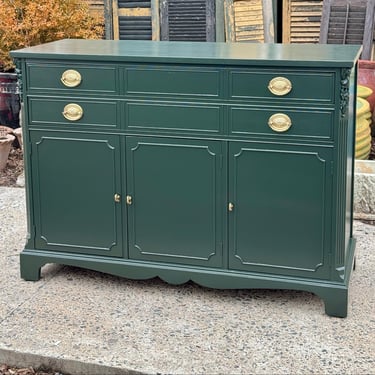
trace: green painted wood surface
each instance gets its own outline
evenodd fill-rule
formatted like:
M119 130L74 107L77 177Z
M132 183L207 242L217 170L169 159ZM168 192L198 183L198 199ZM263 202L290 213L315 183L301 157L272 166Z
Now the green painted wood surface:
M33 214L36 224L36 248L60 251L62 250L82 254L94 254L110 256L123 256L121 206L115 203L113 198L116 193L120 191L120 149L118 137L88 134L77 135L73 133L57 133L45 131L32 131L30 138L32 153L31 161L33 170Z
M97 127L102 128L116 128L120 126L120 106L116 101L110 100L91 100L76 98L72 101L72 97L64 98L50 98L30 97L28 103L30 125L46 126L50 127L54 125L63 125L75 128ZM82 118L76 121L70 121L63 116L64 108L72 102L79 105L83 109L83 114Z
M279 68L278 75L282 77L287 77L291 82L293 90L282 98L290 100L314 101L315 105L319 101L327 103L332 103L334 99L333 96L334 92L335 78L334 74L323 71L315 70L285 71ZM229 94L231 98L238 99L245 99L247 100L257 98L272 99L281 99L273 95L268 88L268 84L275 76L275 71L263 69L262 71L247 69L234 69L230 71L229 82Z
M220 70L216 69L205 69L201 67L197 69L186 67L178 67L164 66L152 67L135 65L137 66L126 68L126 93L129 94L166 95L171 94L177 97L192 95L207 97L218 97L220 90Z
M234 204L234 209L229 215L229 268L234 269L267 272L275 274L296 275L312 278L327 278L329 274L329 254L331 235L329 223L331 219L329 206L331 201L332 183L331 169L332 149L319 147L300 146L267 144L229 143L229 198Z
M158 133L168 132L177 132L192 134L192 133L203 134L218 134L223 133L223 107L218 105L200 105L191 103L159 102L150 102L139 101L126 103L125 111L128 117L126 122L128 131L146 131Z
M255 44L200 42L115 41L105 40L81 40L68 39L12 52L13 57L64 59L65 60L80 59L102 61L165 63L175 62L180 63L249 65L250 64L265 66L289 66L352 67L354 62L358 59L360 52L360 46L349 45L279 44Z
M223 267L223 211L226 202L223 192L225 188L224 172L222 163L223 153L221 142L127 137L127 190L134 200L128 208L129 216L129 259L140 259L216 267Z
M332 111L324 110L299 109L278 107L242 106L231 106L229 110L229 128L230 134L239 137L249 138L255 136L267 136L276 140L281 140L284 138L293 138L325 141L326 140L333 140L333 128L334 124ZM292 124L290 128L287 132L278 134L273 131L268 125L269 117L280 112L289 116Z
M106 66L91 64L88 66L82 66L82 64L69 64L69 68L65 64L61 63L41 64L28 64L27 71L28 81L27 83L30 89L47 91L56 90L70 92L71 88L64 86L60 78L64 72L68 69L78 70L84 78L80 85L75 90L86 94L92 92L96 95L105 94L114 94L118 93L118 86L119 78L117 72L116 66ZM98 81L100 81L100 85L98 88Z

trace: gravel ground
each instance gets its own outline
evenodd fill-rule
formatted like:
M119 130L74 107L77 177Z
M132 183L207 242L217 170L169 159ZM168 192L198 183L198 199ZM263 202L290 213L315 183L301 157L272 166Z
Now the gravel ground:
M46 370L38 369L36 370L31 367L25 368L19 368L11 367L7 365L3 364L4 365L0 365L0 375L64 375L62 373L50 370Z
M24 165L23 160L23 155L22 150L18 147L12 147L8 159L7 164L4 170L0 171L0 186L11 187L17 187L17 181L18 177L22 174Z

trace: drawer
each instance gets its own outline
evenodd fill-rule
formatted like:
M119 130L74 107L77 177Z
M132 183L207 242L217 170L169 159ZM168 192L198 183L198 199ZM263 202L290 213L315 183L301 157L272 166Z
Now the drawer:
M238 107L231 107L229 113L229 128L230 134L239 136L252 135L273 135L279 137L293 137L313 139L329 140L333 140L333 113L330 111L302 110L279 108L260 108Z
M246 70L231 70L229 73L229 98L236 99L263 98L278 100L318 101L322 103L333 103L335 90L335 74L332 72L295 71L291 72L287 71L276 71Z
M119 106L116 101L81 100L69 99L38 98L28 97L29 115L29 125L43 125L47 126L58 125L69 125L77 127L82 126L90 126L104 128L116 128L120 123L120 115Z
M39 64L33 63L27 65L27 88L30 90L51 90L76 91L89 93L91 91L96 94L100 93L115 94L119 93L118 84L118 75L116 66L108 66L104 65L98 66L93 65L87 66L76 64L66 64L62 65L54 64Z
M187 67L183 68L172 67L168 68L162 67L128 67L125 72L126 94L143 94L163 96L170 95L174 97L183 96L214 97L219 97L220 93L220 70L210 69L204 68L200 69Z
M221 133L223 126L223 108L218 105L186 103L152 102L128 102L125 109L126 117L126 127L130 130L139 131L178 132Z

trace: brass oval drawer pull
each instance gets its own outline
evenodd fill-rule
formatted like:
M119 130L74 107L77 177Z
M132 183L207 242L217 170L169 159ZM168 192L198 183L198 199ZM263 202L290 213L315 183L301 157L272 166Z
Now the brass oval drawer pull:
M268 88L272 94L279 96L283 96L289 93L292 89L292 84L290 80L284 77L274 77L269 83Z
M81 106L77 104L73 103L72 103L65 105L64 109L62 113L65 118L70 121L77 121L81 119L83 115L83 110Z
M64 71L64 72L61 77L61 82L66 86L71 88L79 86L82 80L81 74L78 71L69 69L69 70Z
M291 127L292 123L292 122L289 116L285 114L281 113L276 113L269 118L268 124L272 130L276 131L277 132L285 132Z

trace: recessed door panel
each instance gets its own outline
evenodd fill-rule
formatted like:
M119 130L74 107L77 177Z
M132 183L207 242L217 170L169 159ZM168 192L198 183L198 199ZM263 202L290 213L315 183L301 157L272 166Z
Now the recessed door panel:
M32 151L32 161L33 195L37 227L36 240L37 248L81 253L114 256L122 256L122 240L121 207L119 203L115 202L114 195L121 192L119 162L120 158L119 145L120 141L117 136L105 136L85 134L78 134L31 131Z
M129 258L138 259L218 267L222 265L223 227L223 194L222 142L132 137L127 137L128 190L129 238Z
M331 178L331 148L305 146L300 150L297 146L268 144L232 143L229 148L230 155L229 180L230 200L234 208L229 214L229 266L233 269L315 277L328 275L327 259L331 232L329 214L330 210Z

